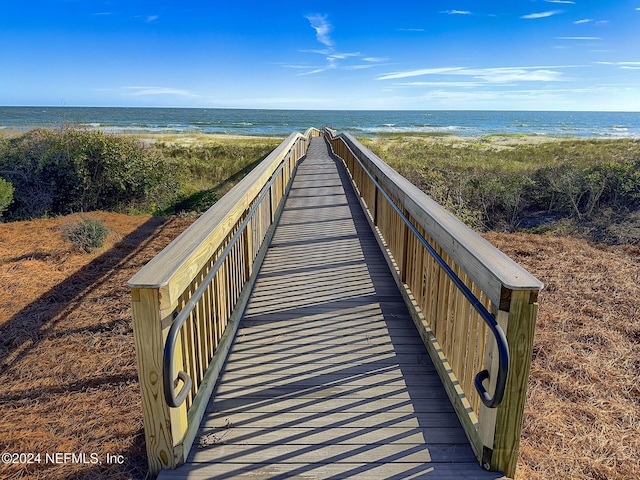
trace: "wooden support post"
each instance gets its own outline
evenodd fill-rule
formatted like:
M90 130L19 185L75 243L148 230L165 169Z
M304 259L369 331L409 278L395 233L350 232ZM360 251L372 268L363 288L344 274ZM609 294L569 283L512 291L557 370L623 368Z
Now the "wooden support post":
M494 450L492 460L492 470L502 470L508 477L513 477L515 473L521 432L523 415L532 354L537 310L538 291L525 290L511 292L508 326L506 334L510 350L509 376L507 382L504 403L498 408L495 431Z
M493 471L503 471L506 476L511 477L515 475L525 401L533 347L538 291L522 290L509 292L502 297L510 297L508 313L500 309L496 319L505 331L509 347L510 358L508 378L503 403L496 409L487 409L481 404L480 409L480 435L484 443L483 466ZM497 352L491 352L489 356L492 364L493 372L497 371ZM493 392L494 382L491 382L489 392Z
M167 406L164 396L163 363L164 340L169 328L163 330L160 315L160 302L158 290L149 288L133 288L132 293L132 302L133 324L139 380L141 390L146 446L150 473L153 477L162 469L171 469L176 467L176 460L173 447L180 442L187 427L186 406L176 409L171 409ZM176 357L181 358L179 351Z

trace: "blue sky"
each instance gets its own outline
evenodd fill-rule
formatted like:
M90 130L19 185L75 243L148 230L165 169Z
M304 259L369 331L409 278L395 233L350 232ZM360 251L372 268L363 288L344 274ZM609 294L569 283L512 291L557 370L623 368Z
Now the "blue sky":
M340 2L171 1L103 0L0 0L0 105L105 106L152 106L317 109L443 109L640 111L640 0L517 0L511 1L451 0Z

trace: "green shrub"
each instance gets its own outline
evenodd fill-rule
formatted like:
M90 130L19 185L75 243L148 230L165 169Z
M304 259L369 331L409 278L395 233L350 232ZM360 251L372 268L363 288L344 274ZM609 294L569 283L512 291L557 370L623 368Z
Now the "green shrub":
M88 253L92 252L99 248L103 247L109 234L109 229L99 220L87 218L78 223L70 224L63 229L63 237L77 247Z
M67 127L60 130L36 129L18 137L7 140L0 148L0 173L15 186L14 203L8 212L12 218L34 218L49 214L66 214L79 211L83 212L100 209L122 211L134 204L138 207L146 205L170 203L177 190L177 184L171 165L154 149L133 138L120 135L108 135L101 131Z
M495 143L489 138L482 142L463 141L454 139L437 141L420 138L399 137L379 139L362 139L363 143L403 175L471 227L481 229L516 230L528 217L545 218L566 218L576 222L597 222L601 216L609 219L640 209L640 141L634 139L624 140L583 140L575 139L528 143Z
M0 177L0 218L13 200L14 189L13 185L9 182Z

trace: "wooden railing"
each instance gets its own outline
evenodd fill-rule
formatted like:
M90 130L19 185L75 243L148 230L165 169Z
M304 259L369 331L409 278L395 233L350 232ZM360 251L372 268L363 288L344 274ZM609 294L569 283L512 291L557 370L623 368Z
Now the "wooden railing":
M344 161L361 201L418 328L479 461L487 470L502 471L508 476L514 477L533 343L538 293L543 286L539 281L444 209L394 170L350 135L324 129L335 154ZM502 398L496 398L500 390L500 376L507 370ZM507 345L506 352L499 348L501 334ZM489 319L483 319L482 310L489 313Z
M298 161L306 154L310 138L322 134L317 129L309 129L304 135L297 133L291 135L228 193L131 279L133 320L139 377L141 387L146 445L151 476L157 474L160 469L171 469L184 462L192 445L207 404L255 280L255 276L270 240Z

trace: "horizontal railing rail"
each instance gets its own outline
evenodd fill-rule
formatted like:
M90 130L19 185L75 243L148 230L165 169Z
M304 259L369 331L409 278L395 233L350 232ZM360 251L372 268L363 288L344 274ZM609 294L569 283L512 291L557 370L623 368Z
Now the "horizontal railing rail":
M325 129L325 134L335 154L343 160L388 260L422 337L438 369L444 385L479 460L485 468L502 471L512 476L515 469L537 309L537 295L542 286L540 282L414 186L349 134Z
M131 279L133 321L149 469L152 476L161 470L175 468L187 457L217 378L227 353L279 216L298 162L306 153L311 137L321 135L320 130L310 129L304 134L293 133L233 188Z

